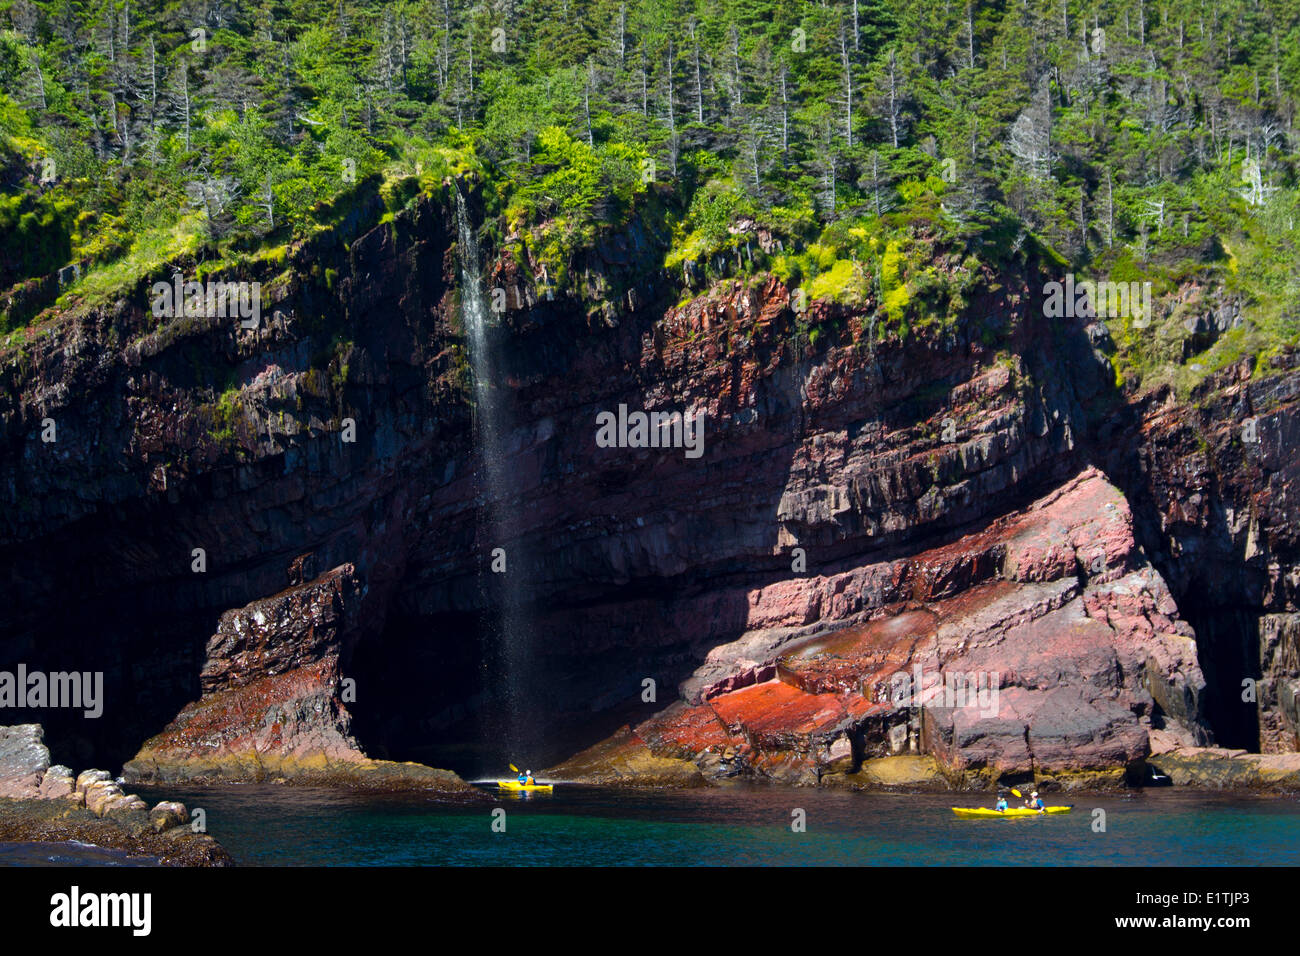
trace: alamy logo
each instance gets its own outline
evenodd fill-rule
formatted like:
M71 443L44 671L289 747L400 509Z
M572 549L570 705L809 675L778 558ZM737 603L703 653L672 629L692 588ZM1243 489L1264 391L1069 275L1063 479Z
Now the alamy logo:
M1152 316L1151 282L1118 282L1085 280L1077 282L1073 273L1068 273L1063 282L1054 281L1045 283L1043 290L1045 298L1043 306L1044 315L1048 317L1078 317L1091 318L1099 316L1113 318L1124 317L1134 319L1134 327L1147 327Z
M178 317L239 318L241 327L247 329L258 328L261 316L260 283L209 281L205 284L195 281L186 282L178 272L171 282L158 281L152 285L152 312L155 317Z
M25 664L18 664L16 672L0 671L0 708L63 708L84 709L84 717L92 719L100 717L103 711L103 672L58 672L28 671Z
M918 663L913 665L913 672L899 671L892 675L890 683L890 699L894 705L912 707L957 708L979 708L981 718L997 717L999 709L1000 672L944 672L929 675Z
M136 937L147 936L151 933L151 893L81 893L78 886L73 885L68 893L55 893L50 900L51 905L50 924L54 927L72 928L83 927L130 927Z
M685 448L685 458L696 459L703 455L704 423L704 412L701 408L693 413L633 411L629 414L627 405L619 404L617 413L602 410L596 417L596 445L601 448Z

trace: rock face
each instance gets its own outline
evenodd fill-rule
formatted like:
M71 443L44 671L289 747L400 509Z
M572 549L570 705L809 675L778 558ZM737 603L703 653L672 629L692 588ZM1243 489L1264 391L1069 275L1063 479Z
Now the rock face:
M41 725L0 726L0 841L59 842L74 840L156 858L165 865L227 866L234 861L212 837L185 826L189 818L186 808L178 802L162 802L150 813L143 799L125 793L105 770L85 770L74 779L70 768L51 764Z
M710 653L705 665L683 684L685 699L602 746L610 774L591 751L551 771L561 777L639 783L629 752L694 763L705 778L748 776L812 784L838 774L872 773L870 762L897 754L926 754L954 786L986 785L999 778L1030 779L1064 786L1114 784L1142 770L1151 727L1167 727L1191 741L1208 741L1201 713L1204 685L1191 629L1181 620L1165 583L1137 550L1126 499L1091 467L1031 506L944 545L909 557L783 583L749 594L752 619L763 626ZM811 603L822 610L811 622L804 609Z
M1259 619L1261 679L1259 685L1260 749L1262 753L1293 753L1300 750L1300 613L1265 614Z
M454 774L416 764L369 760L349 732L351 718L344 701L338 667L346 636L355 629L362 588L351 565L345 565L243 608L225 613L207 647L207 659L201 672L202 697L184 708L162 733L150 739L124 768L124 778L134 783L240 783L265 781L359 786L377 789L428 789L474 797L478 792Z
M50 755L43 742L40 725L28 724L0 728L0 797L20 799L38 797L43 777L50 766Z
M797 314L788 287L769 276L719 281L687 301L655 268L655 237L645 230L604 241L572 270L589 297L547 301L521 261L489 262L485 282L505 291L506 309L488 329L508 421L501 501L487 502L475 442L449 197L422 199L380 227L381 199L364 184L341 223L259 273L267 321L256 331L202 319L153 320L144 286L115 305L72 309L0 364L0 560L0 663L105 672L105 718L26 712L84 764L128 765L130 780L346 779L364 770L388 781L422 773L404 761L479 769L472 754L516 687L537 740L504 740L481 764L556 762L628 726L620 773L692 781L751 774L806 782L827 776L930 779L927 760L957 781L1046 772L1104 784L1140 767L1149 730L1163 723L1183 746L1294 747L1296 700L1297 529L1300 360L1286 351L1269 370L1227 369L1194 396L1120 394L1104 358L1104 326L1039 321L1040 266L1028 252L1000 273L975 275L968 307L899 335L862 310L816 301ZM998 713L974 721L966 708L896 706L873 687L918 663L926 672L1000 673ZM596 417L618 409L703 412L704 451L598 445ZM528 626L526 667L505 681L494 616L507 579L488 570L501 547ZM933 269L963 270L963 256L933 249ZM1258 442L1242 444L1240 422L1254 416ZM1239 706L1243 678L1257 682L1257 700ZM41 442L44 420L58 423L58 441ZM871 762L917 755L915 766ZM642 700L648 679L661 702Z
M1207 696L1207 715L1218 742L1229 748L1276 753L1297 750L1296 680L1300 678L1295 616L1300 607L1300 459L1293 453L1300 436L1300 357L1286 351L1255 367L1248 359L1210 377L1190 402L1181 402L1166 389L1149 394L1114 418L1109 447L1099 461L1124 484L1139 517L1138 536L1170 585L1183 614L1196 630L1203 670L1213 692Z

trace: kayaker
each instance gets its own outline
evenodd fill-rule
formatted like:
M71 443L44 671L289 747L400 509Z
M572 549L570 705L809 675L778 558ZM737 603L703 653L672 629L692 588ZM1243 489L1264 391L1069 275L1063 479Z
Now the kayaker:
M535 780L532 774L530 769L526 771L526 784L529 786L535 786Z
M999 793L995 809L998 812L1005 812L1009 807L1005 793Z
M1030 799L1026 803L1027 807L1041 812L1045 812L1045 805L1039 796L1038 791L1032 791Z

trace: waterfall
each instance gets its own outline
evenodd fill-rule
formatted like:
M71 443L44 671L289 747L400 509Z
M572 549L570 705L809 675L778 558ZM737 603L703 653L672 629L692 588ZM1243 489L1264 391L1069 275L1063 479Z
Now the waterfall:
M482 268L477 237L469 218L466 199L457 186L456 193L461 319L467 339L474 389L473 415L477 454L476 484L479 492L484 593L489 605L483 660L485 690L503 705L502 719L484 724L486 755L514 747L510 759L527 760L532 736L529 729L539 726L538 695L527 696L531 636L523 599L524 556L517 535L519 510L507 442L512 431L510 398L502 377L501 334L492 325L482 280ZM493 573L493 555L496 548L504 549L505 572Z

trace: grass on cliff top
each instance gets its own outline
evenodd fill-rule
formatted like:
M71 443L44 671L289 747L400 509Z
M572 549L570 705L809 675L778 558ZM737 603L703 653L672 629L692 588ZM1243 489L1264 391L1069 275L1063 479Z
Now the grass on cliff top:
M57 298L55 305L61 310L80 305L102 305L132 291L143 279L167 280L166 266L174 261L195 257L209 241L204 214L197 210L188 210L171 222L134 234L124 254L100 264L93 264ZM429 164L416 159L411 169L396 165L387 169L378 189L387 209L394 210L410 207L419 192L429 193L440 187L442 178L453 169L469 168L462 163L454 163L450 150L436 150L422 155ZM285 264L293 237L284 242L259 244L250 254L227 251L221 258L204 262L189 279L201 280L204 275L242 264ZM321 207L321 215L332 217L330 221L312 221L301 226L294 232L310 235L331 231L350 208L346 194L340 194L333 203Z
M204 243L203 217L197 211L170 223L136 235L125 255L111 262L90 268L56 300L57 307L63 309L78 303L94 305L111 301L146 277L155 276L164 280L163 269L167 263L179 257L194 255Z
M1248 357L1257 374L1269 374L1275 354L1300 345L1300 290L1270 274L1277 268L1255 244L1222 241L1220 257L1211 261L1186 259L1173 265L1137 262L1130 252L1121 255L1108 274L1117 281L1150 281L1155 317L1149 327L1139 329L1129 317L1105 319L1117 349L1112 358L1120 384L1144 391L1171 385L1183 401L1210 376ZM1240 303L1239 325L1221 333L1203 350L1185 355L1186 343L1192 336L1183 321L1208 313L1226 297ZM1186 298L1186 289L1198 287L1202 293Z
M211 241L203 212L184 206L172 210L170 202L160 200L154 221L160 224L147 228L132 228L122 216L84 214L71 227L73 247L70 262L91 260L78 279L62 291L53 306L59 309L106 304L135 289L144 278L161 278L168 263L194 257ZM292 241L333 230L350 214L368 187L376 182L385 207L391 213L411 206L418 194L432 195L443 189L448 178L465 175L483 177L483 166L467 139L449 136L450 143L433 144L414 136L397 143L396 160L379 172L362 168L352 177L339 177L332 193L268 235L253 243L251 258L220 245L224 251L218 263L204 263L208 271L230 263L262 262L283 263ZM38 140L6 130L4 148L28 157L42 154L45 148ZM0 97L0 107L11 102L5 97Z
M1272 363L1273 358L1287 350L1300 347L1300 319L1276 314L1264 316L1254 309L1244 309L1243 324L1224 333L1207 350L1189 357L1184 363L1165 362L1143 367L1132 362L1133 352L1121 352L1116 357L1116 367L1122 376L1144 391L1171 385L1180 400L1187 401L1199 386L1214 374L1248 357L1255 376L1265 376L1281 372Z

